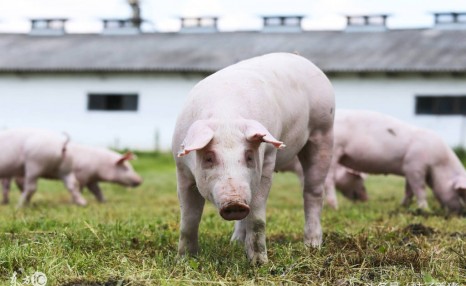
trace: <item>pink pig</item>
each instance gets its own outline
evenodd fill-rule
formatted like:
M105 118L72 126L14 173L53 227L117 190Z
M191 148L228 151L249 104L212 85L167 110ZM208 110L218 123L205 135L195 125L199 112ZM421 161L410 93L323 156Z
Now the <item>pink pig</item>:
M248 258L253 263L264 263L268 261L265 241L266 203L271 185L274 169L285 165L297 155L303 167L304 181L304 206L305 214L304 241L306 245L319 246L322 240L320 218L324 182L332 156L334 101L332 86L324 74L305 58L293 54L275 53L243 61L219 71L198 83L191 91L186 103L177 120L172 146L177 168L177 186L181 212L179 254L198 253L198 228L206 199L212 202L225 220L237 220L232 240L244 243Z
M67 149L68 155L72 162L71 170L79 183L80 190L86 187L92 192L99 202L104 202L105 199L99 186L98 182L110 182L119 184L124 186L133 187L138 186L142 181L141 177L136 173L129 162L134 156L130 151L123 155L107 149L89 146L74 143L70 143ZM3 179L3 185L4 203L8 203L8 194L10 187L10 179ZM16 181L19 188L23 191L23 178L17 176ZM83 197L80 204L83 205L87 203Z
M360 172L378 174L394 174L406 177L404 205L410 205L414 193L420 208L427 208L427 204L425 186L429 186L440 203L451 211L460 213L466 200L466 172L458 158L439 136L431 131L410 125L387 115L375 112L355 110L340 110L336 113L335 124L335 145L333 161ZM335 192L332 182L326 182L326 189L330 192ZM328 174L336 171L332 166Z
M328 173L326 181L331 180L336 188L338 190L347 198L353 201L367 201L368 197L364 184L364 180L366 175L337 164L333 172ZM303 185L304 179L302 168L298 158L296 157L286 165L275 171L284 172L292 172L296 174ZM338 205L335 192L334 191L326 195L326 201L332 208L337 209Z
M23 206L29 202L37 187L37 180L41 177L59 179L63 181L66 187L70 192L74 202L80 205L86 204L84 199L79 192L79 185L75 176L72 170L72 160L68 154L68 146L69 138L62 134L57 134L49 131L33 129L14 129L0 132L0 148L2 152L0 159L0 178L7 178L19 176L24 178L24 190L19 202L19 206ZM8 200L7 196L4 195L4 201Z

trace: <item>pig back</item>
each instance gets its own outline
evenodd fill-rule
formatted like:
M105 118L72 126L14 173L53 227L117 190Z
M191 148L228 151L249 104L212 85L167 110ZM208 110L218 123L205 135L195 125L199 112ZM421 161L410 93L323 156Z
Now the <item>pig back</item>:
M333 121L333 114L334 102L333 91L329 81L321 71L309 61L302 57L293 54L281 53L275 53L243 61L228 67L208 77L197 84L190 93L186 104L178 119L176 133L186 134L187 129L192 122L199 119L223 119L228 120L242 118L256 120L266 127L271 134L286 144L287 148L279 152L283 162L291 160L296 153L303 147L313 129L324 128L331 128ZM178 146L182 139L178 138L173 144Z

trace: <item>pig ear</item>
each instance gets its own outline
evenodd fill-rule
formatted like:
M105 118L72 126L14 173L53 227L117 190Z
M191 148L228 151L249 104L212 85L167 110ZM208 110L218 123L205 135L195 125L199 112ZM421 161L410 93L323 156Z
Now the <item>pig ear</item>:
M260 123L256 121L252 120L248 120L245 132L246 138L248 141L253 142L263 142L272 144L275 148L280 149L282 149L286 147L286 146L283 142L279 141L271 135L269 131Z
M129 151L127 152L123 155L122 156L115 164L118 165L120 165L124 163L125 161L130 160L136 159L136 156L131 152Z
M181 157L188 154L192 151L198 150L204 148L212 140L214 135L214 131L210 127L205 120L198 120L191 125L187 133L186 137L181 145L181 150L178 152L177 157Z

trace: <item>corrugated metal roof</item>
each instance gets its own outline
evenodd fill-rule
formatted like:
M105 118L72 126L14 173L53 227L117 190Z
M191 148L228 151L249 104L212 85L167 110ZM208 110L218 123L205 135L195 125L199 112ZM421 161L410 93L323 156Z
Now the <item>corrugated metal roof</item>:
M71 34L60 36L32 36L24 34L0 34L0 72L107 72L111 71L140 72L158 71L179 72L212 72L241 60L271 52L296 52L312 61L326 72L466 72L466 30L412 29L414 30L391 30L383 32L308 31L296 33L229 32L200 34L162 33L112 36L93 34Z

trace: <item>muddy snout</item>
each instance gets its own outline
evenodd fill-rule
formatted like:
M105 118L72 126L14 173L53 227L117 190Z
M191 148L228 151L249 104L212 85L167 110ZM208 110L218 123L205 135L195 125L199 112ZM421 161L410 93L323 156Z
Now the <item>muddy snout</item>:
M249 206L246 203L242 202L232 202L225 204L220 210L220 214L224 220L241 220L243 219L249 214L250 210Z

